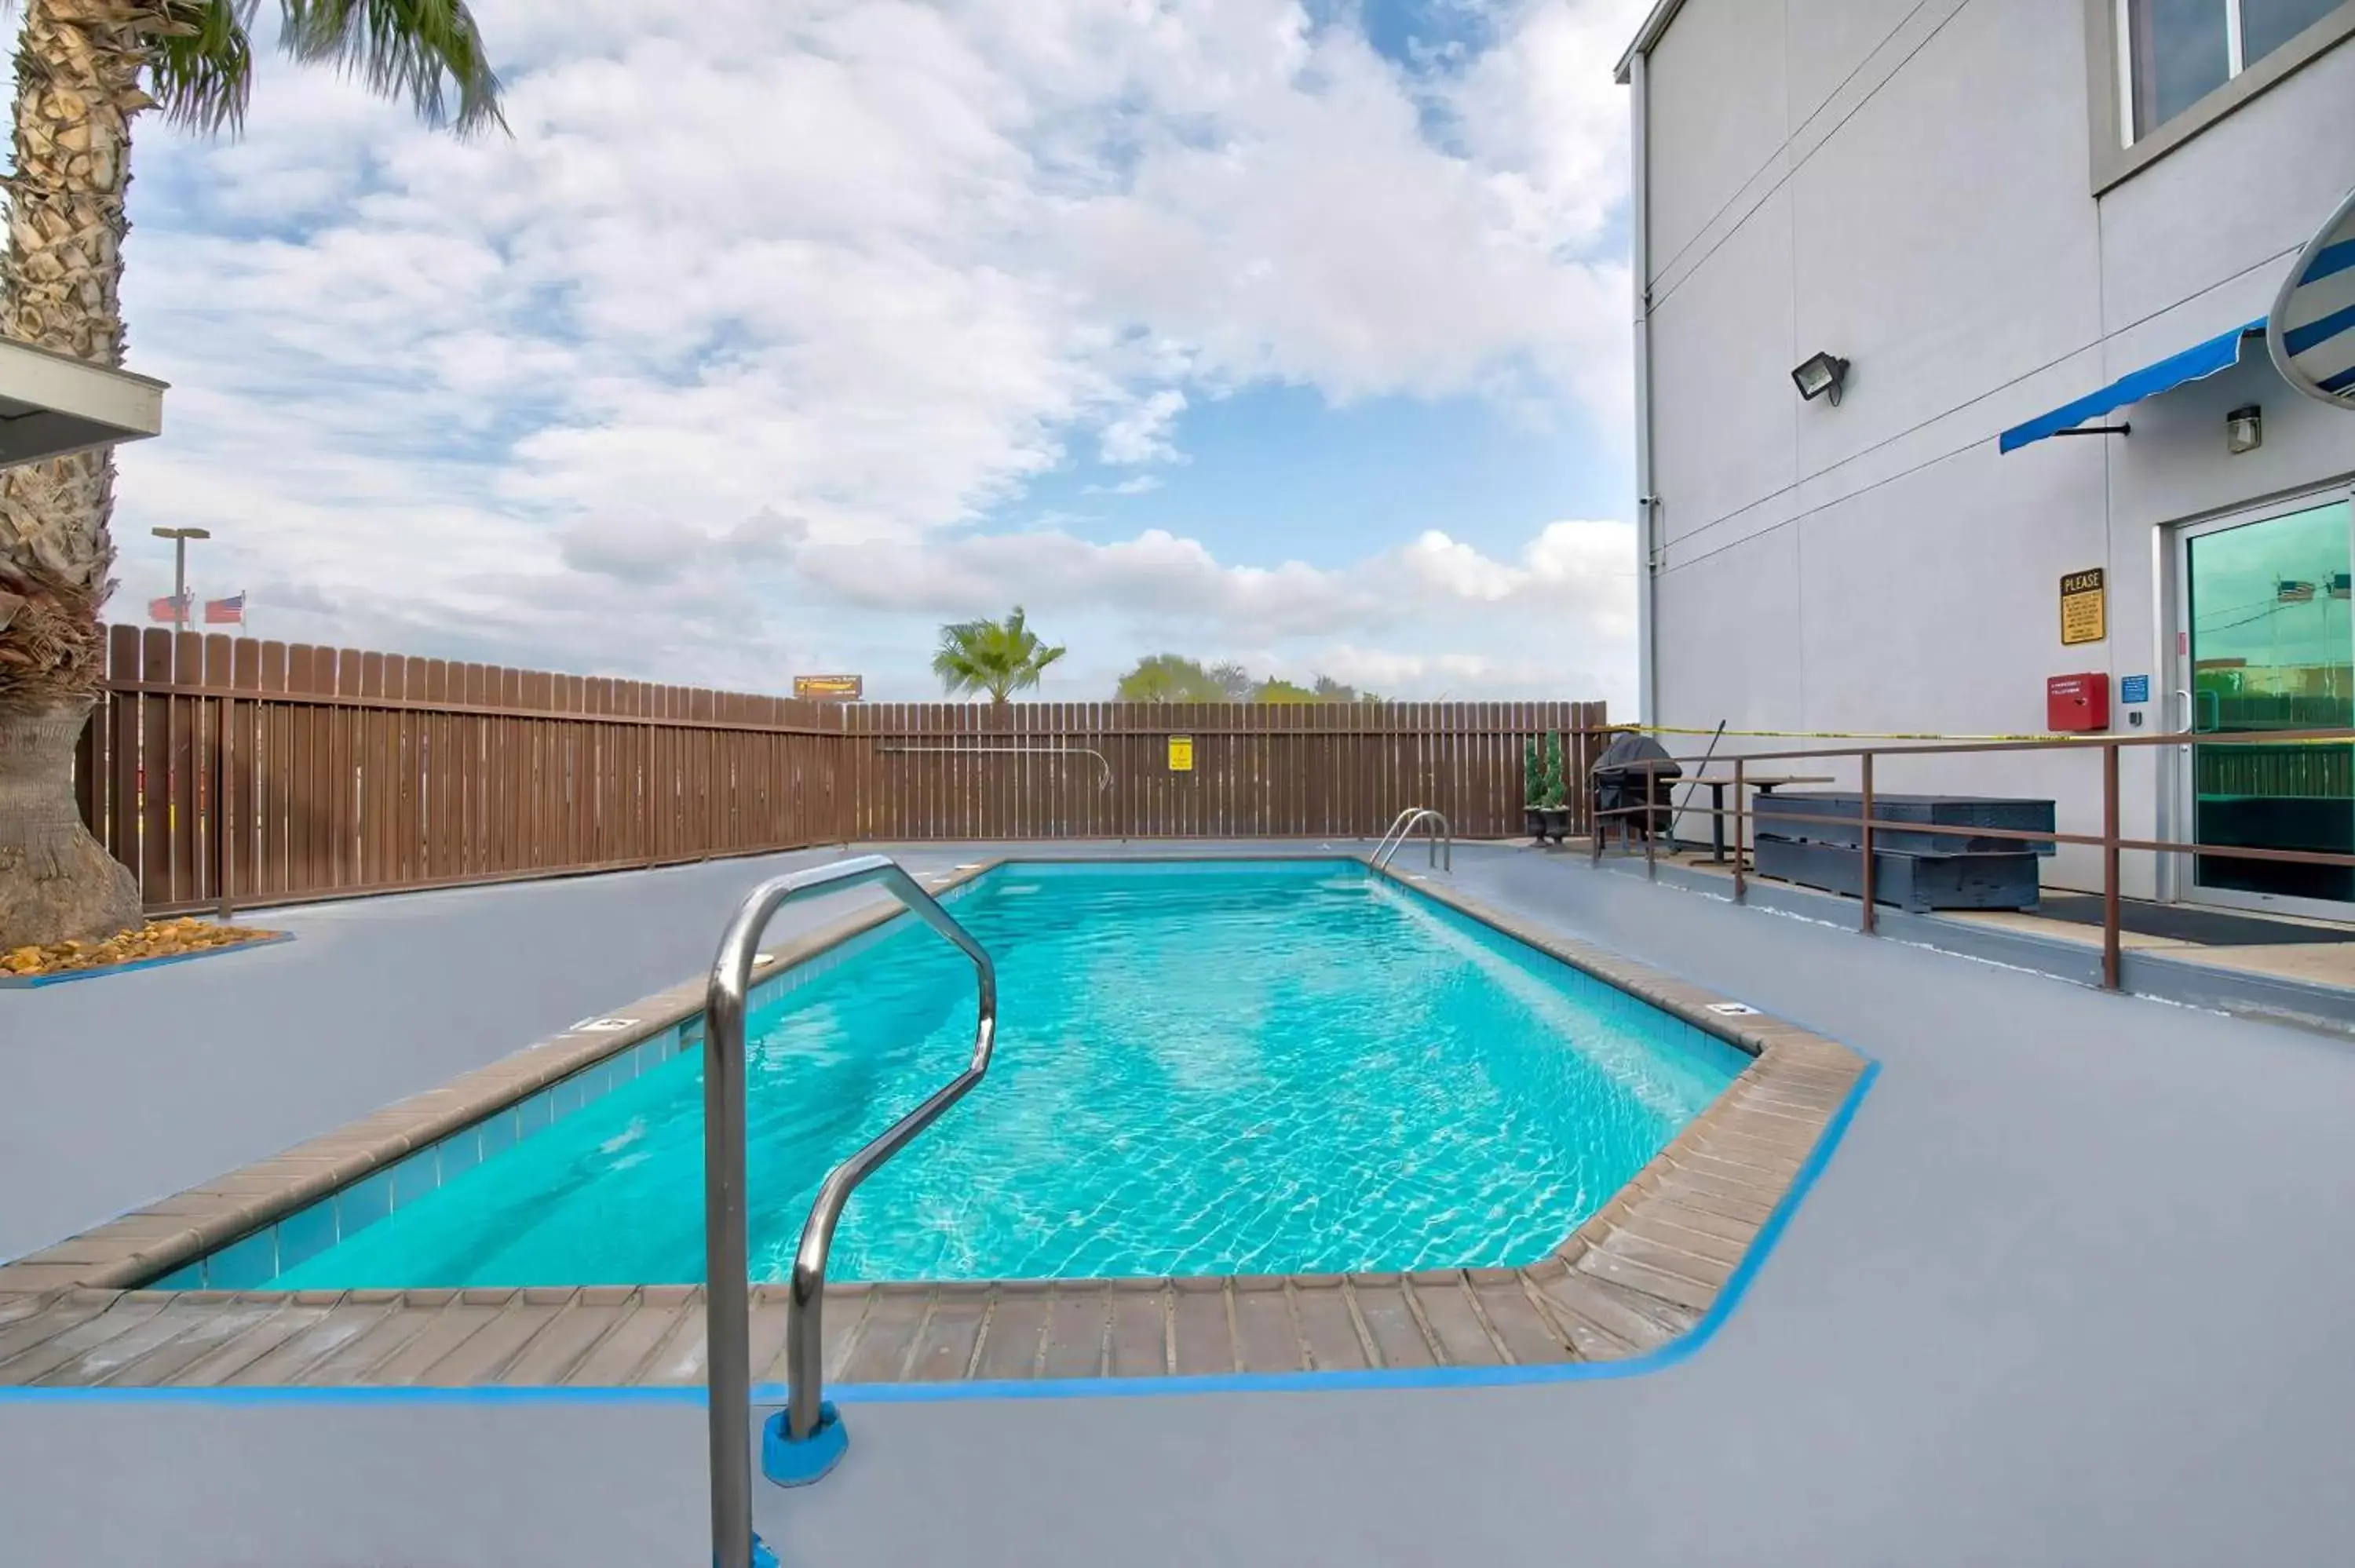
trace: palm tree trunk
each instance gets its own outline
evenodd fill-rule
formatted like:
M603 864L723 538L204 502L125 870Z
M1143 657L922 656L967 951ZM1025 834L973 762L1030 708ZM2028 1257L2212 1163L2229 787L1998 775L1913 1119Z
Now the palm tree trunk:
M111 588L113 461L105 450L0 471L0 948L109 935L139 922L137 885L81 825L72 795L72 746L103 679L101 608ZM0 335L112 367L122 364L123 334L119 298L132 119L154 102L139 87L148 37L164 23L162 0L27 0L19 45L5 259L0 257Z

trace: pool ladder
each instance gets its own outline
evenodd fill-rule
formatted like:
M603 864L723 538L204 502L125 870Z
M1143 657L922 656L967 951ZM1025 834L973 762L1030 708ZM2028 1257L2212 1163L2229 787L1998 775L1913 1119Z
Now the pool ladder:
M802 895L879 883L971 959L977 978L977 1016L971 1059L963 1072L830 1172L812 1204L790 1275L786 1330L788 1407L763 1425L762 1471L783 1486L819 1479L839 1458L847 1439L839 1416L822 1398L822 1308L827 1261L836 1225L851 1192L983 1079L992 1054L997 1009L992 960L966 929L890 856L867 855L774 878L757 886L740 906L722 939L709 982L705 1032L707 1376L714 1568L751 1568L775 1561L755 1539L751 1517L751 1392L746 1166L746 1017L751 972L762 931L781 906Z
M1428 821L1437 825L1428 834L1430 844L1430 863L1433 869L1443 868L1452 874L1452 831L1444 815L1433 809L1417 806L1404 809L1386 831L1369 863L1378 870L1386 868L1418 826Z

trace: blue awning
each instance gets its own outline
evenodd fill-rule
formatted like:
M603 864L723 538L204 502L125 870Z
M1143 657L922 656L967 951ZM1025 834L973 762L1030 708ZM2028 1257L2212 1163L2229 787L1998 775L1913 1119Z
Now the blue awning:
M2244 342L2260 341L2266 323L2260 318L2121 377L2099 390L2004 431L1999 438L1999 450L2006 453L2128 405L2232 367L2240 359Z

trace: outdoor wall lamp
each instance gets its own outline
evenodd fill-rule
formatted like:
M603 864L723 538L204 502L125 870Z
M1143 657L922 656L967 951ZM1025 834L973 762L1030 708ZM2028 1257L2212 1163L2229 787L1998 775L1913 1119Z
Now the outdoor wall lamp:
M2233 410L2228 414L2226 422L2228 452L2235 456L2257 450L2263 445L2262 410L2258 405L2249 405Z
M1793 371L1792 376L1804 399L1810 400L1828 393L1830 405L1837 407L1840 401L1845 377L1850 361L1819 351Z

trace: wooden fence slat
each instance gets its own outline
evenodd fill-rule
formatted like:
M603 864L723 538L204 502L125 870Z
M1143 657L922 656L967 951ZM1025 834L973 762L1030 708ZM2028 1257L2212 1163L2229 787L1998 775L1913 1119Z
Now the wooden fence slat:
M321 892L330 885L325 868L332 853L333 832L327 819L329 774L325 762L326 726L332 711L300 704L289 709L293 729L290 749L288 804L290 814L287 893L301 895ZM316 693L332 686L332 652L304 643L289 648L287 683L289 693Z
M169 840L171 764L170 696L153 693L135 699L141 705L141 779L138 795L141 861L138 869L144 895L151 905L168 905L172 900L172 846ZM167 692L173 676L173 634L160 629L147 629L142 635L141 679Z
M431 807L426 771L428 715L404 709L389 715L394 722L402 789L400 821L395 842L396 875L408 885L425 880L426 846L429 837L425 815ZM425 698L429 688L427 661L405 657L388 662L387 687L398 686L403 700Z
M103 840L115 858L137 874L144 864L140 838L142 825L138 796L140 785L142 699L109 694L107 702L97 710L97 722L104 722L112 732L106 747L112 769L109 817ZM112 627L108 633L108 662L110 681L140 679L142 673L141 631L133 627Z
M231 702L218 696L196 698L193 727L198 745L197 788L202 807L196 822L197 852L189 899L207 901L218 909L227 872L230 807L234 793L234 748L230 744ZM230 688L233 672L232 644L226 633L203 634L197 651L197 683L217 692Z

